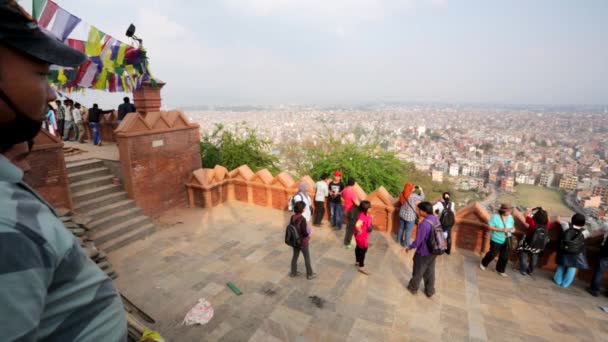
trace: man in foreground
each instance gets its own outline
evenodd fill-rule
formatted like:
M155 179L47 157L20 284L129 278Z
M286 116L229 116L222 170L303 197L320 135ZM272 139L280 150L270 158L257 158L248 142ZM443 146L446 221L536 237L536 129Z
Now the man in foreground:
M50 65L77 66L85 61L85 56L44 34L29 15L13 0L0 0L0 341L36 341L41 340L64 341L126 341L127 325L121 300L111 281L84 253L79 243L58 219L54 209L23 181L23 172L6 157L15 146L33 139L39 131L49 102L57 96L46 80Z

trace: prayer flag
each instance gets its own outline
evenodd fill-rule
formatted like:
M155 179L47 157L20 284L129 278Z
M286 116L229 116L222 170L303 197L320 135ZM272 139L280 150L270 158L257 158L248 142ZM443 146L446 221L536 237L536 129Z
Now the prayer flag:
M46 4L46 0L33 0L32 7L32 13L33 17L37 20L39 19Z
M57 4L50 0L46 1L46 5L43 10L38 21L38 24L46 29L55 14L58 8Z
M94 89L106 89L107 78L108 74L107 70L103 69L100 74L99 74L96 82L94 86Z
M80 24L81 19L73 15L61 8L59 8L56 15L51 31L54 35L62 41L65 41L70 34L74 29L79 22Z
M83 87L91 87L96 74L98 73L97 66L97 65L93 63L89 63L83 75L81 80L79 81L77 85Z
M117 54L116 60L117 64L122 65L123 65L125 56L126 50L128 47L126 44L122 43L119 48Z
M85 51L85 42L81 40L69 39L68 40L68 45L74 49L84 53Z
M57 81L58 79L59 84L63 85L64 84L67 82L67 78L64 72L64 69L59 69L58 72Z
M101 44L102 38L104 34L95 27L91 26L85 48L85 53L89 56L99 56L101 51Z

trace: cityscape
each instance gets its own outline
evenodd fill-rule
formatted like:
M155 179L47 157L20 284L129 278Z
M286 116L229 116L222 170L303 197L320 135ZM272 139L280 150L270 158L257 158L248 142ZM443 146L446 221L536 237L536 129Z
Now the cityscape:
M450 180L459 191L474 192L486 195L516 192L519 185L540 187L559 191L563 200L573 210L583 211L590 218L592 227L607 219L608 205L608 171L606 159L608 155L608 110L602 106L536 106L411 104L407 105L383 104L346 107L293 106L287 105L264 107L245 106L208 108L186 111L192 120L200 124L203 133L210 133L217 122L232 127L243 124L256 129L261 136L270 140L275 153L281 156L281 145L285 142L319 141L332 135L348 142L361 144L376 143L388 151L394 152L399 159L414 163L417 169L428 172L435 182ZM495 196L485 203L492 207L500 196ZM283 165L288 171L291 165Z

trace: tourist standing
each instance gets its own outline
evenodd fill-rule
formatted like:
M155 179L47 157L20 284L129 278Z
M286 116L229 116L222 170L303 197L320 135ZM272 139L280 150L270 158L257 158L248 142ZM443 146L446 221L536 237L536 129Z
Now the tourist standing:
M76 128L77 134L75 140L79 142L80 143L84 143L85 135L85 131L83 119L81 109L81 104L79 103L75 103L74 108L72 111L72 114Z
M430 298L435 294L435 261L437 256L431 253L428 246L428 241L431 235L433 226L439 223L437 217L433 215L433 205L429 202L421 202L417 205L416 212L421 221L419 224L414 242L407 246L405 250L408 254L411 249L416 250L413 260L413 274L407 288L414 296L418 292L421 280L424 280L425 292L426 296Z
M86 60L86 56L43 32L30 15L14 1L0 1L0 245L0 335L2 341L127 341L127 322L122 302L111 280L84 252L79 242L57 217L55 210L35 191L23 181L23 172L3 154L20 144L30 141L39 133L48 102L56 100L56 93L49 84L47 77L51 64L76 68Z
M119 105L117 112L118 118L117 116L118 124L125 118L125 116L129 113L136 112L136 108L132 103L131 105L129 97L124 97L123 99L123 103Z
M321 175L321 180L318 181L315 186L315 214L314 218L313 225L318 226L321 224L323 217L325 213L325 205L327 197L329 193L328 187L329 179L328 175L325 173Z
M292 200L294 204L294 212L295 210L295 203L300 201L304 202L305 206L306 206L302 213L306 220L306 222L311 222L312 206L312 202L310 197L307 191L307 182L301 182L298 187L298 192L293 196Z
M443 231L446 238L447 243L447 247L446 254L450 255L451 251L451 247L452 243L451 238L451 230L455 223L455 204L450 200L451 194L448 192L444 192L442 195L442 200L436 203L433 208L442 226Z
M348 249L352 248L351 244L353 235L354 228L358 212L358 207L360 203L358 196L354 188L356 181L352 177L348 179L346 188L342 191L342 195L344 202L344 208L346 212L347 223L344 240L344 247Z
M368 243L368 238L371 231L372 217L369 211L371 205L370 201L362 200L359 207L359 212L355 226L355 230L354 232L356 244L355 253L356 262L359 272L369 275L364 263L369 244Z
M100 130L100 121L101 115L107 114L113 112L113 110L103 110L99 109L97 104L95 103L92 108L88 112L88 118L89 126L91 129L93 137L93 144L98 146L102 145Z
M411 182L405 183L404 189L400 195L400 200L401 206L399 211L400 223L398 234L398 242L405 247L410 245L411 241L411 234L414 226L416 223L416 205L425 199L425 194L422 188L418 186L414 186Z
M540 254L544 252L546 245L549 240L548 230L550 226L548 218L548 213L540 207L533 209L527 209L525 215L525 220L527 228L526 233L518 249L520 258L520 273L523 275L532 275L534 271Z
M56 100L55 102L57 109L56 108L57 129L58 134L56 135L63 139L64 130L65 110L65 108L60 100Z
M71 130L74 130L74 137L77 137L78 133L77 132L77 128L75 125L73 117L73 101L68 99L67 98L64 102L65 106L65 113L64 132L64 136L63 140L65 141L69 141L70 133Z
M590 286L587 290L591 295L595 297L599 295L601 285L604 273L608 270L608 223L604 223L602 230L604 235L599 253L598 262L594 272ZM606 294L608 297L608 292Z
M53 107L49 104L48 105L48 109L46 117L47 127L48 130L51 135L55 136L57 131L57 123L55 115L55 111Z
M496 264L496 270L500 275L505 277L507 276L505 272L508 261L508 247L507 238L511 236L514 231L514 220L512 216L512 207L510 204L502 203L497 213L493 214L489 222L489 230L491 230L490 249L483 258L480 264L480 267L483 271L495 258L498 254L498 260Z
M311 232L308 226L305 216L303 214L307 205L302 201L297 201L294 206L294 213L290 219L290 223L294 225L297 228L300 239L300 247L293 247L293 252L291 264L291 271L290 276L295 277L301 274L297 270L297 262L301 251L304 257L307 274L307 279L310 280L317 276L312 270L309 246Z
M336 228L336 230L340 230L342 227L343 219L342 196L342 192L344 189L344 185L341 181L342 173L340 170L335 170L333 180L329 184L329 194L330 216L330 222L331 226Z
M572 216L570 223L557 220L561 226L562 232L560 239L560 247L558 251L556 271L553 278L556 284L564 288L568 288L574 280L578 268L587 269L589 268L586 258L585 249L585 239L590 236L590 232L584 228L586 221L584 214L577 213Z

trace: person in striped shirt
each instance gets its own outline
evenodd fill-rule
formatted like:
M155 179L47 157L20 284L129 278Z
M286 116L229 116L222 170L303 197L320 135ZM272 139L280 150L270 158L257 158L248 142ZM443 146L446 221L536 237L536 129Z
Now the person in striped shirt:
M24 148L22 143L32 140L40 130L47 103L56 99L55 93L48 83L47 76L51 64L76 67L85 61L85 56L42 32L33 19L13 0L0 0L0 341L127 341L127 323L120 297L109 278L85 254L78 241L64 226L51 206L23 181L23 171L6 157L14 158L13 148Z

